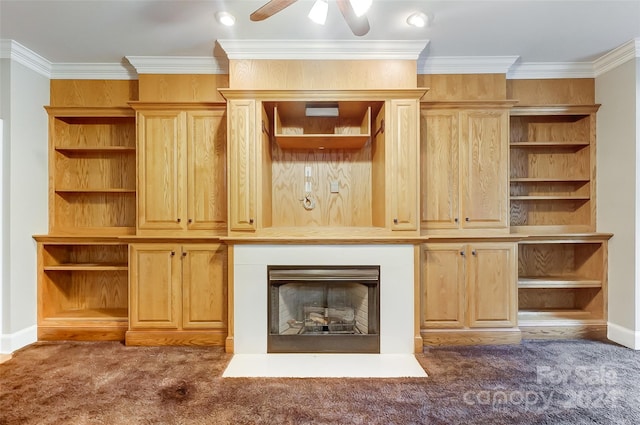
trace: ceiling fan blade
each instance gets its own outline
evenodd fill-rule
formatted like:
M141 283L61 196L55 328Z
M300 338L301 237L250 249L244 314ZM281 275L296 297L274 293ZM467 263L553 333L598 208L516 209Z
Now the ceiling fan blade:
M353 9L349 0L337 0L338 6L345 20L355 36L362 36L368 33L370 29L369 23L366 14L358 17Z
M250 15L251 21L261 21L268 18L284 9L297 1L298 0L271 0L265 4Z

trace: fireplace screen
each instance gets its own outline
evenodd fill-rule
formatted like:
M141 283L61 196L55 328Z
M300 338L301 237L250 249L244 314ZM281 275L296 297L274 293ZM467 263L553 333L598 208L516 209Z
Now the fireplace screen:
M269 318L268 351L273 353L278 352L324 352L379 353L379 266L374 266L312 267L302 266L268 266L269 292L268 314Z

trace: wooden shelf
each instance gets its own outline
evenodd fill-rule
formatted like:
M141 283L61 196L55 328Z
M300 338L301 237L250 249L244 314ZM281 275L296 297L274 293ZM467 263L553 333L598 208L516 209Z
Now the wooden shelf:
M513 177L509 179L511 183L589 183L590 181L589 179L577 178L551 177Z
M598 280L585 279L566 277L568 276L552 277L521 277L518 278L518 288L527 289L550 289L573 288L600 288L602 285L602 281Z
M547 321L562 320L594 320L593 316L589 311L578 309L557 309L523 310L521 309L518 313L519 324L523 325L523 322Z
M113 263L114 264L104 263L76 263L72 264L65 264L43 266L45 271L127 271L129 267L125 264Z
M128 310L120 308L95 308L93 309L83 309L59 311L44 319L47 320L75 320L82 321L89 320L128 321Z
M535 141L533 142L511 142L510 145L511 148L550 148L548 147L557 148L580 148L589 146L591 144L587 141Z
M88 147L66 147L60 146L55 148L55 151L65 154L72 154L76 153L80 154L87 153L114 153L118 154L125 153L136 153L136 147L120 146Z
M114 188L86 188L88 189L80 188L75 188L73 189L56 189L55 192L62 194L71 194L76 193L87 194L96 193L94 194L113 193L129 193L136 194L136 189Z
M586 201L590 199L590 196L574 195L560 195L556 196L552 195L538 195L536 196L511 196L510 199L512 201Z

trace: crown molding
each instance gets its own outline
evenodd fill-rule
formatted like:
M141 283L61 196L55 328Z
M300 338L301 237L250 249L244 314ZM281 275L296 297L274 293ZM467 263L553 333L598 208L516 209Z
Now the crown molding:
M287 60L291 59L324 60L361 60L392 59L417 60L420 54L428 44L430 40L353 40L349 41L339 40L241 40L223 39L216 41L226 53L229 59L274 59Z
M513 66L507 74L507 79L541 79L584 78L594 78L594 68L592 62L546 62L532 63L520 63Z
M51 79L95 79L118 80L134 80L138 78L135 70L129 63L56 63L52 65Z
M217 57L171 57L149 56L126 56L127 61L133 66L138 74L228 74L228 62L226 59Z
M600 57L593 62L594 71L596 77L601 75L635 58L640 58L640 38L635 38Z
M13 60L34 71L48 78L51 78L52 64L46 59L16 41L8 39L2 39L0 42L0 58Z
M454 56L444 57L429 57L418 60L418 74L505 74L513 65L518 59L518 56L484 56L472 57Z

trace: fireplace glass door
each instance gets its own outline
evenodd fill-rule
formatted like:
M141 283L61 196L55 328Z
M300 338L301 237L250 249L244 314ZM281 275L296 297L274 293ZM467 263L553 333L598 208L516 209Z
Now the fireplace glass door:
M306 353L313 352L336 353L379 353L379 293L380 271L378 266L268 266L269 291L268 310L268 353L293 352Z

